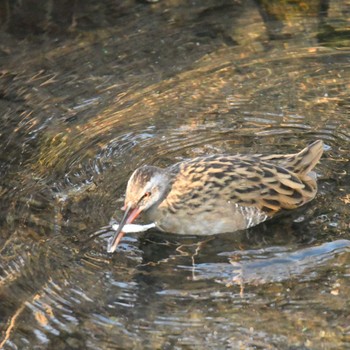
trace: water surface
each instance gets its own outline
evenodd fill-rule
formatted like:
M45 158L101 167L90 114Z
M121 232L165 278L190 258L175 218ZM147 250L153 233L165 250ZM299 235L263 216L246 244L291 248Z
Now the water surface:
M0 107L2 114L0 174L0 237L1 349L18 349L336 349L350 347L350 184L349 170L350 128L349 110L350 96L349 3L342 1L311 1L309 6L289 5L276 1L274 8L263 2L206 1L202 3L162 1L154 4L126 2L124 7L110 13L102 6L98 13L105 13L97 24L88 28L78 7L76 27L64 33L47 32L25 36L11 27L1 33ZM224 234L209 238L183 237L154 231L125 236L116 254L107 254L106 247L111 231L106 228L112 218L120 219L126 182L134 169L143 164L166 166L187 158L205 154L251 152L296 152L317 138L325 142L325 154L317 168L319 192L315 200L297 211L237 234ZM87 18L95 19L96 13L87 6ZM102 231L101 236L89 240L90 235Z

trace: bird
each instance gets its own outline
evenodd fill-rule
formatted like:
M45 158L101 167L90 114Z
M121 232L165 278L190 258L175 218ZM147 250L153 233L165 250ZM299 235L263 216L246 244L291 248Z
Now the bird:
M220 154L202 156L182 161L165 168L148 165L141 166L134 171L129 179L127 184L123 209L125 213L110 242L108 251L113 253L124 235L123 229L124 225L131 224L142 212L161 231L183 235L193 235L204 236L238 231L250 228L273 217L280 212L297 208L309 202L316 196L317 190L316 173L312 171L321 158L323 151L323 140L317 140L306 147L298 153L290 154L238 154L234 155Z

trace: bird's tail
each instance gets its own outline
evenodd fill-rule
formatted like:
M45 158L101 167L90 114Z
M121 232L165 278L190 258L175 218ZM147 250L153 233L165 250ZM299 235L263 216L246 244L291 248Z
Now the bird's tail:
M317 140L306 147L301 151L299 153L286 155L281 155L265 156L260 159L267 161L271 161L285 168L301 177L309 175L309 176L313 177L312 169L316 166L322 155L323 151L323 140Z
M292 155L286 159L285 167L289 170L301 176L306 175L312 175L309 174L319 161L323 153L323 140L317 140L303 149L303 150L296 154Z

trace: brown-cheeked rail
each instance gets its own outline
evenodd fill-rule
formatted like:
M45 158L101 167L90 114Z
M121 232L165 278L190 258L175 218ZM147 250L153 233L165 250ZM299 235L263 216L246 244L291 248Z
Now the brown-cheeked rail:
M241 155L210 155L183 161L163 169L155 166L143 166L135 170L128 181L124 206L125 214L109 245L108 252L114 252L124 234L122 230L125 224L131 224L142 212L162 231L184 235L211 235L221 233L232 232L249 228L269 219L282 210L290 210L301 206L310 201L315 197L317 190L316 175L312 170L318 162L323 152L323 144L322 140L317 140L298 153L285 155L274 154L270 155L253 154Z

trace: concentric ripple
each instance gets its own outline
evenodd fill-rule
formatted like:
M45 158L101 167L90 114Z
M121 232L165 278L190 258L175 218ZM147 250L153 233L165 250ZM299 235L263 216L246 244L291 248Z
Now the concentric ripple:
M349 105L350 78L349 51L341 33L346 32L348 7L339 1L333 2L327 18L323 18L311 5L306 11L311 16L280 17L275 12L273 24L266 18L267 5L242 3L181 4L176 1L137 5L113 26L39 46L25 39L21 44L29 51L12 47L13 59L0 74L0 103L3 113L0 141L2 148L0 167L0 261L1 329L0 348L6 349L236 349L345 348L350 346L348 320L350 254L350 185L349 168L350 134ZM318 197L304 208L244 232L207 237L181 237L153 230L146 234L131 234L123 239L115 255L106 253L111 218L120 219L125 186L132 171L143 163L165 167L189 157L218 153L293 153L317 138L325 141L325 154L316 169L319 180ZM328 38L326 25L334 27Z

